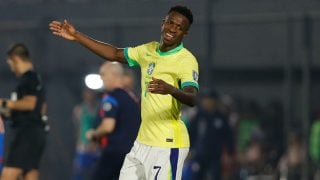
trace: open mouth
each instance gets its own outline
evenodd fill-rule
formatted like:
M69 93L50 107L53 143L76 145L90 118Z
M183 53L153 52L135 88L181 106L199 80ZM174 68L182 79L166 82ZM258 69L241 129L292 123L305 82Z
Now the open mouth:
M167 40L171 40L170 41L174 39L174 35L171 34L167 32L164 34L164 38Z

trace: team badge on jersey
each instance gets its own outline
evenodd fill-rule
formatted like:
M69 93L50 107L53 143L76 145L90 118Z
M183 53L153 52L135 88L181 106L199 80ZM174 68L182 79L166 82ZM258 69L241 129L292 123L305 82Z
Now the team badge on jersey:
M153 62L154 63L150 63L147 70L148 75L151 75L153 72L155 67L155 63Z
M197 72L194 70L193 69L193 73L192 73L194 81L198 81L199 76Z
M111 110L112 108L112 104L109 102L107 102L103 104L103 110L107 112Z

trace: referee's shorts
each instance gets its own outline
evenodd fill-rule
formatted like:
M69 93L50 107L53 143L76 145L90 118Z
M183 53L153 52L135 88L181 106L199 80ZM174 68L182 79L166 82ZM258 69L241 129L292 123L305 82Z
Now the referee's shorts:
M5 167L10 167L19 168L26 172L36 169L35 170L39 169L39 166L42 155L43 154L46 142L46 135L47 133L42 125L29 125L25 126L15 127L10 126L6 129L5 138L4 166Z

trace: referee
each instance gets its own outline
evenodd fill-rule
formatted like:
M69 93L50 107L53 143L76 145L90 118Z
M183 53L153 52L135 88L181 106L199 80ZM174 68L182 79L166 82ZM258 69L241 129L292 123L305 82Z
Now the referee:
M19 82L15 90L12 94L11 100L4 99L0 99L0 107L10 110L9 124L6 130L5 143L4 167L1 180L17 180L22 177L26 180L37 180L39 176L39 163L44 150L46 139L45 125L42 119L42 115L44 115L45 99L44 90L39 75L34 70L28 49L24 44L16 44L10 48L7 53L7 62L11 69L19 79Z

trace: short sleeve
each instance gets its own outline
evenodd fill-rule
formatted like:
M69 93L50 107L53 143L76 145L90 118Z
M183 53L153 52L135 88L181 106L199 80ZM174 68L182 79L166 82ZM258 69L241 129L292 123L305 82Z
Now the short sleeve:
M187 86L193 86L197 88L199 91L199 86L198 82L199 76L198 64L195 58L189 58L187 59L182 59L182 63L181 63L179 76L181 84L181 89L182 89Z
M141 46L132 47L128 47L124 49L124 55L130 67L139 66L141 62L140 63L141 59L141 54L143 53L141 53L145 45L139 45Z
M101 109L103 113L101 115L102 117L100 118L116 118L116 116L118 112L119 106L118 102L114 97L110 96L106 96L105 98L104 96L102 103L102 107Z
M20 88L20 91L22 95L22 96L31 95L37 95L40 90L41 92L42 87L37 77L35 76L30 76L26 78L22 81Z

